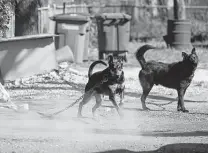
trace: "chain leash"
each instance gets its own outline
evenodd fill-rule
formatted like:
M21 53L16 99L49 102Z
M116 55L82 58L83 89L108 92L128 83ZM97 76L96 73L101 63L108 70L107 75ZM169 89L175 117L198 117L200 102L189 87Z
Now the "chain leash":
M92 91L98 86L104 83L105 82L109 81L108 80L107 76L104 76L100 83L95 84L94 87L90 89L90 90L83 94L77 99L76 100L76 101L64 108L58 111L51 114L47 114L39 112L36 112L42 116L46 117L51 118L54 116L59 114L67 110L72 107L82 99L83 99L84 95L87 93L91 92Z

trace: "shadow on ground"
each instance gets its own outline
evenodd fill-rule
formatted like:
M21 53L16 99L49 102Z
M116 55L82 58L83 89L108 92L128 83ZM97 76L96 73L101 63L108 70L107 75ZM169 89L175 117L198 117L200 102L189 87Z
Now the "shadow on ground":
M52 89L56 90L58 89L61 90L70 90L83 91L85 86L85 84L79 83L75 83L71 81L63 82L59 83L61 82L52 81L49 81L45 82L34 82L36 83L32 85L28 85L26 84L21 87L22 88L18 87L11 87L12 90L26 90L30 89L37 90L54 90ZM55 85L50 87L49 87L46 85ZM66 85L63 87L58 85Z
M126 135L137 136L154 137L196 137L200 136L203 137L203 136L207 137L208 135L208 131L197 131L181 132L162 131L150 131L144 132L133 129L134 130L128 129L93 129L88 132L90 132L95 134L118 135Z
M177 97L175 98L164 96L150 95L148 95L147 99L152 99L166 101L177 101ZM125 92L125 95L128 96L132 97L139 98L141 97L141 93L127 92ZM208 101L202 101L190 100L186 99L183 101L188 102L194 102L201 103L205 103Z
M177 113L181 113L176 111L177 110L171 110L173 111L169 110L166 110L164 107L160 106L158 105L160 104L148 103L156 106L159 106L157 107L162 109L154 109L148 110L149 112L153 112L158 111L162 112L167 111L165 112L170 112L175 113L173 112ZM147 112L147 110L144 110L140 108L134 108L122 107L122 109L130 111L144 111L145 112L146 111ZM208 113L194 112L189 112L186 114L195 115L208 115ZM114 108L114 106L106 105L102 105L102 107L110 108ZM173 102L169 102L163 105L167 105Z
M138 152L122 149L108 151L98 152L96 153L207 153L208 151L208 144L189 143L180 143L178 144L171 144L163 146L160 148L156 150L150 151L140 151Z

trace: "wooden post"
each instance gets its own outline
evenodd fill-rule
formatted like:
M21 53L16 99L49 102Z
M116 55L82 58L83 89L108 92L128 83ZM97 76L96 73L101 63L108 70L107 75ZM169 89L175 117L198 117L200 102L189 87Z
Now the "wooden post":
M66 2L64 2L63 5L63 14L65 14L66 6Z
M178 18L178 13L179 5L178 7L179 3L178 5L178 0L174 0L174 19L178 19L179 17Z
M140 5L140 0L135 0L135 5L133 13L133 19L134 21L138 21L138 17L140 14L139 15L139 10L138 6Z
M41 9L38 9L38 32L40 35L41 31Z
M43 33L44 29L43 31L44 27L44 10L41 10L41 33Z
M184 0L174 0L174 19L177 20L182 19L186 19L185 4Z
M173 0L169 1L171 0L167 1L166 5L167 7L168 15L168 19L173 19L174 18L173 9L174 3L173 5Z
M117 54L118 54L120 50L119 45L119 24L114 25L116 26L117 40Z
M180 0L181 4L180 3L181 9L181 19L186 19L186 11L185 4L184 0Z
M49 9L48 12L48 16L51 17L55 15L56 13L56 5L55 4L51 4ZM49 21L48 24L49 22L48 33L54 33L55 31L54 27L55 29L55 22L49 19L47 20Z

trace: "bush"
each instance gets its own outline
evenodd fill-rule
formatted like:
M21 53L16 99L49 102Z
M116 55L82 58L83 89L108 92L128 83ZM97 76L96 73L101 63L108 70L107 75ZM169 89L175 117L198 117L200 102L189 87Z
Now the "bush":
M202 42L208 40L208 34L205 24L207 23L204 21L205 22L197 20L193 20L191 24L192 24L191 35L191 42L198 42L196 41Z
M8 29L8 25L11 17L11 12L12 0L0 0L0 30L1 28L0 32L0 36L2 36L4 32Z
M132 25L131 36L131 40L138 40L138 39L145 42L145 41L153 39L156 39L161 40L162 38L166 33L167 25L165 21L165 23L160 21L161 20L142 20L144 21L139 21Z

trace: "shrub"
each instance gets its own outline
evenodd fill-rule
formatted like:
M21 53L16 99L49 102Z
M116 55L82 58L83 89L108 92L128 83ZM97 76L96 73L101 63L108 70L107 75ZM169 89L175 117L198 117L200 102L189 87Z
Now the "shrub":
M191 35L191 42L198 42L196 41L202 42L208 40L208 34L205 24L206 24L205 21L194 20L190 23L192 24Z
M0 30L1 28L0 32L0 36L2 36L4 32L8 29L8 24L10 20L11 16L11 12L12 0L0 0Z

